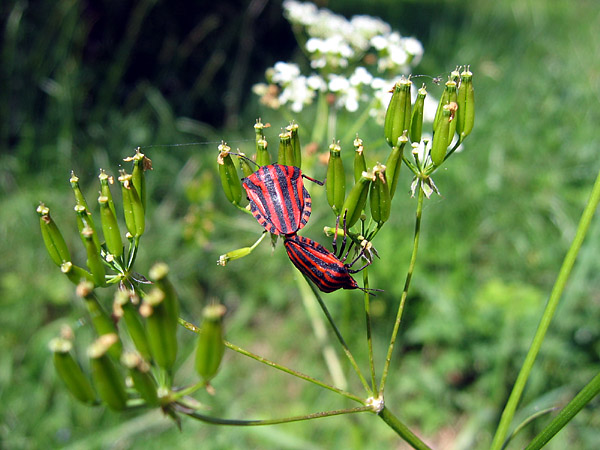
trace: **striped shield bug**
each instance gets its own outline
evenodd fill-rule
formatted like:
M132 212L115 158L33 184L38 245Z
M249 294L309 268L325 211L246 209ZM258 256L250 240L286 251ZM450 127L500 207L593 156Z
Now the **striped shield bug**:
M370 289L366 290L359 287L355 280L349 274L358 272L366 267L370 261L362 267L358 269L350 269L363 255L363 251L350 263L345 263L348 253L340 258L315 241L305 237L293 234L285 237L284 244L289 258L296 268L305 275L323 292L332 292L339 289L360 289L366 292L373 291Z
M257 220L268 232L278 235L285 235L294 234L306 224L311 214L311 198L303 183L303 177L322 185L321 182L305 176L298 167L275 164L262 166L255 172L244 179L242 184L247 193L252 213Z

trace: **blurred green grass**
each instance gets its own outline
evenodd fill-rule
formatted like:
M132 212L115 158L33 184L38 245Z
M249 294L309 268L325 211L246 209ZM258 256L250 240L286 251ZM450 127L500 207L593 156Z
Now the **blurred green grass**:
M477 114L475 133L435 179L443 195L426 203L421 251L386 398L389 407L437 448L485 448L525 353L598 168L597 132L600 54L600 11L594 1L476 2L370 2L369 8L352 2L331 2L329 6L340 13L375 13L423 41L426 56L417 72L436 75L467 62L475 73ZM248 89L242 93L239 128L223 128L228 121L218 109L227 87L216 78L177 78L178 70L188 74L197 55L162 64L146 78L117 77L135 62L137 39L107 35L98 42L82 5L75 1L47 2L37 11L23 1L2 4L3 29L1 110L0 199L0 327L0 446L4 448L161 448L167 446L213 448L396 448L397 440L391 431L369 415L333 418L310 423L251 429L213 427L185 420L182 433L157 413L122 416L76 404L57 381L45 345L64 322L75 323L81 316L70 285L51 264L39 239L35 210L38 200L47 202L73 249L78 248L68 182L69 171L74 168L87 187L88 200L95 199L97 168L118 169L118 161L139 145L254 138L250 127L260 114L277 129L285 123L276 113L260 110ZM216 186L213 146L146 149L156 168L150 176L152 206L146 243L136 266L143 272L156 260L167 260L176 276L186 318L195 322L205 302L216 296L228 306L228 339L315 376L328 376L294 282L295 274L279 247L274 253L264 244L250 257L222 269L214 265L219 253L253 242L259 233L255 223L229 206ZM565 402L598 371L600 299L599 261L600 227L595 220L523 399L521 419L531 410ZM229 353L221 374L215 379L216 397L201 396L215 415L240 418L275 417L347 406L341 400ZM382 258L370 271L371 284L387 291L375 300L376 360L381 362L410 251L414 201L398 193L393 218L375 242ZM339 292L326 298L359 361L366 361L362 307L355 293ZM596 399L547 448L592 448L600 438ZM126 10L120 25L142 23L141 34L165 8L165 2L142 2L136 10ZM196 50L210 60L217 47L227 63L236 63L230 33L218 32L215 41L201 41ZM279 41L260 49L261 60L251 63L244 87L259 79L272 58L286 58ZM306 235L319 239L321 225L332 218L316 208ZM92 59L90 45L99 42L117 57ZM191 337L181 330L186 344L180 364L190 367ZM226 11L215 9L216 18L233 20L232 3ZM163 42L181 50L184 45L169 35ZM312 189L315 205L325 203L318 190ZM541 429L548 418L535 422L528 433ZM200 89L184 102L190 83ZM174 95L165 79L184 91ZM195 98L207 112L191 108ZM273 21L277 6L264 12ZM256 264L265 272L257 283ZM408 192L408 173L400 178ZM360 130L370 137L378 130ZM513 449L526 442L518 437ZM359 387L348 370L352 387Z

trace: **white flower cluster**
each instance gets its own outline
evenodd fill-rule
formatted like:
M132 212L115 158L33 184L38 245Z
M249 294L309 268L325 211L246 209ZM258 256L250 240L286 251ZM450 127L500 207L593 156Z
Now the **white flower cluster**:
M423 48L420 42L414 38L406 38L391 30L390 25L378 18L364 15L354 16L349 20L326 9L318 9L313 3L305 3L294 0L284 0L283 5L285 15L297 34L302 33L311 67L316 72L308 76L303 75L297 65L292 63L278 62L274 67L267 70L267 80L270 84L256 84L253 91L262 97L262 102L274 109L287 104L293 112L300 112L304 106L312 103L318 92L334 94L336 107L352 112L358 111L360 102L370 102L370 115L382 118L389 100L389 91L402 73L409 73L411 67L419 62L423 54ZM376 76L369 72L366 67L371 67Z

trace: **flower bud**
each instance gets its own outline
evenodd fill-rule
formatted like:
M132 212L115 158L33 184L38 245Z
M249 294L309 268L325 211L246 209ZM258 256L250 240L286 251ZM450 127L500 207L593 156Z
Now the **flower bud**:
M127 331L136 349L143 358L148 361L152 358L145 329L139 313L136 307L132 302L132 297L133 293L119 289L115 295L113 306L113 315L118 318L123 317ZM140 298L134 297L138 302Z
M42 203L40 203L36 210L40 217L39 221L42 235L46 248L52 260L56 265L61 266L62 263L71 261L71 257L65 241L55 222L51 219L49 208Z
M373 173L375 178L370 187L370 203L371 215L374 221L380 226L389 219L391 208L391 199L390 192L385 173L387 167L378 163L373 169Z
M357 136L354 142L354 146L355 150L353 167L354 171L354 179L356 183L361 177L363 172L367 171L365 158L364 153L363 141Z
M450 129L450 124L452 120L453 110L452 104L447 104L442 109L442 114L434 133L431 153L431 159L435 166L438 166L442 164L445 158L447 149ZM454 102L453 105L457 105Z
M345 216L346 224L346 228L351 228L359 219L365 207L371 183L373 180L373 174L365 171L351 189L342 207L341 215Z
M228 201L235 205L239 205L242 198L242 188L237 169L230 155L230 147L223 143L219 145L220 154L217 159L221 183L225 194Z
M140 314L146 318L146 329L149 346L154 360L158 366L168 371L172 369L176 359L178 345L176 336L177 328L177 321L173 320L172 315L167 309L164 300L166 295L159 289L154 287L146 296L140 308Z
M425 86L424 84L418 91L417 96L413 110L411 120L409 136L411 141L417 143L421 141L422 133L423 120L424 108L424 103L427 93Z
M457 131L461 141L469 135L472 130L474 123L474 91L472 81L472 74L468 67L461 73L461 80L457 97L458 108L457 115Z
M49 342L49 347L53 354L53 361L57 373L67 388L76 399L85 404L94 404L96 401L96 395L90 382L71 352L72 346L72 341L62 338L54 338Z
M334 142L329 147L330 152L326 178L326 190L328 202L335 214L339 216L341 213L345 198L345 174L341 156L341 148L339 144Z
M301 168L301 157L302 159L301 150L301 146L299 138L298 130L299 126L297 123L291 123L286 127L286 131L290 132L291 139L291 143L294 157L294 162L296 167Z
M149 406L159 406L159 398L157 392L158 387L156 382L150 372L150 367L147 362L143 360L137 353L127 352L122 355L121 362L128 370L129 375L133 382L135 389Z
M224 306L219 304L213 304L204 308L203 313L203 319L196 349L195 367L198 374L203 378L206 383L215 376L218 371L224 352L225 347L223 337L223 317L226 310Z
M386 162L387 179L389 183L390 198L393 198L396 188L402 163L404 148L409 140L405 132L398 140L398 144L392 148L392 150Z
M142 153L140 147L137 147L135 156L124 158L125 162L133 161L133 168L131 177L131 181L140 199L144 211L146 207L146 189L145 170L152 170L152 161Z
M179 303L177 294L173 285L168 277L169 271L167 264L161 262L155 264L150 268L149 275L151 279L164 294L164 303L171 317L172 322L177 326L179 315Z
M245 154L239 151L238 156L238 160L243 173L244 177L248 177L249 176L255 171L253 166L251 166L249 161Z
M396 146L398 138L402 135L404 131L409 129L411 118L411 81L403 77L394 87L392 91L392 96L386 112L384 127L384 134L387 142L390 147Z
M117 333L117 329L115 323L99 302L93 293L94 285L86 280L77 285L76 294L83 299L91 321L92 325L98 336ZM122 346L121 341L117 340L110 348L110 355L116 359L120 357Z
M105 267L100 254L100 249L96 244L94 237L95 233L94 230L87 226L85 226L80 233L85 246L87 258L86 263L93 277L95 285L101 287L106 285L105 274Z
M88 281L93 283L93 277L91 273L80 267L75 265L72 262L68 261L63 263L60 267L62 273L64 273L73 284L77 285L83 281Z
M145 231L145 214L143 205L136 188L133 183L132 175L122 170L118 179L122 187L123 207L126 225L129 232L132 236L139 238Z
M106 245L109 252L116 257L120 257L123 253L123 244L116 216L114 215L109 203L109 199L102 195L97 199L100 206L101 223Z
M278 161L277 161L280 165L295 166L295 156L293 147L291 141L291 132L282 132L279 136L280 141L279 144L278 157Z
M116 334L107 334L100 337L89 346L88 351L93 381L99 396L104 403L110 408L114 410L124 410L126 406L127 397L124 380L107 353L111 347L118 342L118 338Z
M110 189L110 185L114 183L114 177L110 176L102 169L100 169L100 173L98 177L100 182L101 187L100 191L100 195L106 197L108 200L108 204L114 216L117 217L117 215L113 200L113 197Z

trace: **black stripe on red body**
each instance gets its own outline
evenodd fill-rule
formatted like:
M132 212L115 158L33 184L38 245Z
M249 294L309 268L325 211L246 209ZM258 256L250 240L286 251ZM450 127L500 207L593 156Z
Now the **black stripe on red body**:
M356 282L350 275L344 263L338 259L335 255L320 244L308 238L296 235L292 235L285 238L284 243L287 253L294 266L310 279L323 292L332 292L339 289L355 289L359 288Z
M311 214L311 198L303 183L301 171L298 167L275 164L263 166L242 181L250 202L251 212L260 224L270 233L281 235L292 234L305 226Z

